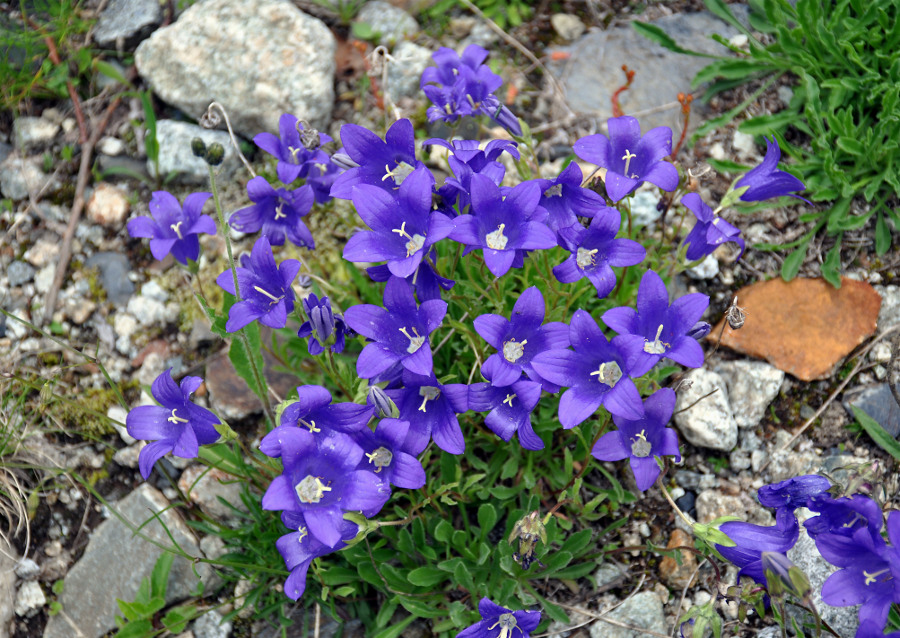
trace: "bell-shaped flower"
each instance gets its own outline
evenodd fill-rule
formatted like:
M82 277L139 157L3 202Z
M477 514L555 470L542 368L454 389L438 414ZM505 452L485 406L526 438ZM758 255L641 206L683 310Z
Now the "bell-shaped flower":
M806 507L810 498L825 493L831 486L830 482L825 477L817 475L806 475L795 477L773 484L764 485L758 489L758 500L761 505L776 509L785 508L793 512L797 507Z
M384 308L368 304L359 305L348 308L344 314L346 324L355 331L373 341L364 348L357 361L357 372L361 378L370 379L382 373L398 362L406 369L419 375L431 376L433 364L429 335L440 325L447 310L447 303L438 299L424 301L418 308L410 286L403 278L393 277L387 283L384 293Z
M734 242L740 246L741 252L738 257L742 256L745 249L745 242L740 235L740 230L715 214L711 208L705 204L697 193L689 193L682 198L680 203L693 212L697 219L696 223L683 242L688 246L685 257L689 260L695 261L711 254L721 245L728 242Z
M476 332L498 351L487 358L481 369L483 375L496 387L508 386L520 380L523 372L536 382L543 383L549 392L559 391L559 386L547 383L531 366L532 359L540 352L551 349L563 349L569 346L569 327L560 322L552 322L542 326L545 314L545 301L539 289L533 285L520 295L514 306L510 319L494 314L479 315L473 322Z
M471 177L475 174L483 174L498 186L502 183L506 172L504 165L496 160L506 151L516 159L520 158L516 142L508 140L490 140L482 150L477 140L454 140L449 142L436 138L424 141L423 146L441 146L451 151L447 160L453 174L445 179L444 184L437 191L444 201L451 206L456 205L458 212L463 212L470 204Z
M416 457L404 451L403 446L411 424L400 419L384 418L378 424L374 432L368 428L363 428L353 435L358 444L363 448L365 455L360 464L360 469L366 469L379 475L383 482L405 489L419 489L425 485L426 477L424 469Z
M540 190L536 182L523 182L509 191L504 198L499 187L486 176L474 174L471 183L471 203L470 214L462 215L453 220L454 228L450 238L467 246L466 252L482 248L486 266L495 277L501 277L513 267L517 254L527 250L546 249L556 246L555 234L544 223L532 219L545 217L547 212L539 208Z
M735 192L743 188L747 188L740 196L740 200L747 202L761 201L785 195L809 201L793 193L805 189L803 182L789 173L777 169L781 154L777 140L765 138L767 143L767 150L762 163L745 174L735 185Z
M499 606L487 598L481 598L478 607L482 620L459 633L455 638L528 638L541 622L541 611L515 611Z
M581 169L575 162L571 162L554 180L542 179L537 180L541 186L542 196L539 204L550 213L546 224L556 232L574 225L578 223L578 217L591 218L613 209L608 208L604 199L594 191L581 187L583 177ZM620 219L618 211L615 216Z
M716 549L724 558L740 568L738 577L747 576L765 587L766 581L761 558L762 551L785 553L793 547L799 536L799 525L794 514L786 509L776 510L776 524L772 526L762 526L740 521L729 521L721 524L718 529L728 536L736 545L731 547L716 545Z
M358 534L358 526L354 523L344 520L340 528L340 541L333 547L328 546L317 539L310 534L302 515L293 513L286 517L285 524L294 523L288 527L298 530L282 536L276 540L276 547L281 555L290 573L284 584L284 594L293 600L297 600L305 593L307 571L312 560L341 549Z
M544 448L544 442L533 430L530 417L531 413L538 404L542 392L540 383L524 380L520 380L507 387L497 387L489 383L470 384L468 392L468 408L477 412L488 412L485 418L485 425L504 441L509 441L517 432L522 448L530 450L539 450Z
M180 264L187 265L188 260L194 261L198 260L200 249L198 233L216 234L216 225L211 216L201 214L202 208L211 195L210 193L194 193L186 196L183 208L174 196L164 191L155 191L149 204L150 216L140 216L128 222L127 227L129 234L136 238L150 238L150 249L154 259L163 260L170 252Z
M262 509L301 513L311 535L320 542L333 548L341 541L344 511L363 511L373 515L385 504L391 492L372 471L356 469L364 454L363 449L348 435L337 432L318 438L304 428L282 427L272 431L266 438L276 434L280 439L283 473L274 478L262 498Z
M619 307L608 310L602 317L607 326L619 333L619 343L628 354L633 376L642 376L664 357L687 367L696 368L702 366L704 359L703 349L695 339L688 335L708 307L709 298L701 293L691 293L678 298L670 306L668 302L668 291L660 276L650 269L642 277L637 296L637 310L627 307Z
M283 245L286 237L293 245L313 249L315 245L314 239L302 219L310 212L314 199L312 186L306 185L291 191L282 188L274 189L262 175L251 179L247 185L248 196L255 204L235 211L227 221L231 227L243 233L259 232L268 239L271 245Z
M829 493L821 493L808 499L806 507L819 515L807 519L804 523L808 534L814 539L825 533L850 536L858 529L866 527L874 534L878 534L882 528L883 522L883 514L880 506L872 499L861 494L854 494L849 497L834 498Z
M148 478L156 461L167 453L182 458L197 458L200 445L213 444L220 437L214 426L221 422L212 412L191 402L190 395L199 388L203 381L200 377L189 376L183 378L179 387L171 377L171 369L167 369L153 381L151 388L152 395L160 405L156 406L140 406L131 410L126 417L126 430L132 438L153 441L141 449L139 456L139 468L143 479Z
M537 354L532 361L532 366L540 376L560 386L569 388L561 397L559 408L559 419L564 428L571 429L590 417L602 405L612 414L636 421L643 416L643 408L640 396L631 378L631 367L620 346L621 338L616 336L610 343L590 314L579 308L574 314L570 324L569 337L573 350L550 350Z
M594 445L591 454L600 461L619 461L627 458L635 478L638 489L643 492L650 488L660 473L660 469L655 457L674 456L677 463L681 458L677 434L674 429L666 427L672 416L676 400L675 392L668 388L661 388L643 402L644 416L636 421L613 415L613 420L618 429L604 434Z
M464 384L441 384L432 376L423 376L403 371L403 389L387 390L386 394L396 403L399 413L399 418L411 424L402 447L405 452L414 455L420 454L432 439L439 448L451 454L461 454L465 448L465 443L458 420L457 415L468 410L468 386Z
M358 213L371 230L357 231L348 241L343 252L344 259L353 262L374 262L387 261L388 268L393 275L404 278L413 275L433 245L453 232L453 222L443 214L432 211L432 194L434 179L428 169L423 166L416 170L403 181L398 194L373 186L362 184L352 188L352 198Z
M573 148L578 157L606 169L605 182L607 193L614 203L636 190L643 181L649 181L665 191L673 191L677 187L679 179L677 168L662 159L672 153L672 130L667 127L654 128L642 136L638 120L629 116L608 119L609 138L601 134L591 135L577 140Z
M599 209L587 229L577 224L560 231L562 243L572 253L567 260L553 268L554 275L561 283L573 283L585 277L595 286L598 298L604 298L612 291L616 283L616 275L612 268L635 265L643 261L647 251L637 242L626 238L615 239L621 225L621 218L618 211L604 206Z
M299 273L300 263L296 260L288 259L276 264L269 240L263 236L255 242L249 260L241 260L242 266L236 267L237 277L241 300L230 308L225 330L231 334L257 319L264 325L274 328L284 328L287 321L287 314L294 310L294 293L290 285ZM237 296L234 281L234 273L229 269L219 275L216 280L217 284L227 292Z
M321 159L318 149L323 145L333 141L328 135L308 129L293 115L286 113L279 117L279 137L267 132L260 133L255 136L253 141L261 149L276 158L278 162L276 169L278 179L286 185L291 183L299 177L306 177L309 170L310 162Z
M441 299L441 291L447 291L453 288L456 282L438 275L433 265L437 263L438 256L436 250L432 249L430 253L423 259L414 273L406 277L406 281L413 289L420 302L436 299ZM371 266L366 269L367 273L374 282L387 282L393 275L387 265Z

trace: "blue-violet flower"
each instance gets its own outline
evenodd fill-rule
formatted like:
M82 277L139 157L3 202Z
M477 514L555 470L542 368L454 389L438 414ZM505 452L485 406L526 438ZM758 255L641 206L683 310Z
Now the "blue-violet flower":
M211 216L200 214L204 205L211 193L192 193L185 198L183 208L174 196L164 191L155 191L149 204L151 216L140 216L128 222L127 227L129 234L136 238L150 238L150 249L154 259L163 260L170 252L180 264L187 265L188 260L194 261L198 260L200 248L198 233L216 234L216 225Z

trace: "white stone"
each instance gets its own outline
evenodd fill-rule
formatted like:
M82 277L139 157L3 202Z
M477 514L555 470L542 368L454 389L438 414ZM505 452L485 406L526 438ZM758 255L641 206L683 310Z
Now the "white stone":
M747 159L754 159L758 158L758 153L756 147L755 141L753 136L739 131L734 131L733 144L736 151L743 157Z
M661 217L662 213L657 207L660 200L658 189L655 186L651 188L647 187L639 187L631 201L631 211L633 224L636 226L648 226Z
M37 614L40 609L46 604L46 598L38 582L36 581L26 581L20 587L17 593L15 603L15 614L22 617L29 618Z
M726 155L724 147L720 142L715 142L709 149L709 154L711 158L715 159L720 161L725 159Z
M115 333L118 337L127 339L131 337L139 326L136 318L129 314L119 312L114 316L113 326Z
M118 138L106 136L99 141L98 149L102 154L110 156L118 156L125 152L125 143Z
M109 408L107 412L107 417L119 423L113 423L111 424L117 431L120 437L126 445L132 445L136 440L128 434L126 429L127 411L119 405L114 405Z
M34 283L36 291L41 294L45 294L50 290L55 275L56 267L54 264L48 264L39 270L34 279Z
M42 171L36 158L31 157L23 159L11 153L0 165L0 192L5 197L16 201L23 200L29 197L29 193L36 195L42 191L44 195L57 191L60 183Z
M719 274L719 264L714 255L710 254L705 257L698 265L687 269L686 274L691 278L697 280L707 280L712 279Z
M157 352L150 352L145 357L137 376L139 382L143 385L151 385L154 381L165 369L165 362L161 354Z
M784 372L765 362L757 361L738 360L721 363L715 370L725 378L728 389L728 395L735 421L740 428L754 427L760 423L769 405L778 394L785 376Z
M128 313L136 317L138 322L143 326L158 325L164 322L166 318L166 310L165 305L156 299L140 295L132 297L128 302L127 307Z
M687 440L697 446L729 452L737 443L738 429L729 402L725 380L719 374L702 368L691 370L685 378L693 383L689 389L679 392L675 410L675 422Z
M575 40L583 34L585 30L585 26L581 19L576 15L565 13L557 13L551 16L551 24L553 28L562 39L570 41Z
M666 632L666 625L664 612L661 600L657 594L651 591L643 591L630 597L622 604L608 614L609 618L637 628L637 631L628 629L599 620L592 624L589 631L591 638L644 638L647 634L640 630L645 629L660 633Z
M387 2L376 0L364 3L356 18L357 22L368 24L374 33L379 34L379 44L391 46L408 37L414 36L419 30L419 26L415 19L407 12Z
M58 239L52 241L42 237L35 242L24 254L25 259L34 267L40 268L56 260L60 249Z
M42 117L20 117L13 122L13 134L12 138L16 147L21 148L45 144L53 140L60 128L59 124L51 121Z
M130 205L125 195L120 189L113 185L106 182L102 182L96 185L87 204L87 212L89 219L95 223L112 227L121 227L129 213Z
M144 284L141 289L141 295L165 303L169 298L169 293L162 288L157 281L151 280Z

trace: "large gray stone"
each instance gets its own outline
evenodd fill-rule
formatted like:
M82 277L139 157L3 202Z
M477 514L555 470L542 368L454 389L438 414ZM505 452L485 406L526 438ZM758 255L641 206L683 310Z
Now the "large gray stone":
M896 438L900 435L900 409L887 382L880 384L855 388L847 392L843 404L851 418L856 419L851 408L855 406L863 411L882 426L890 435Z
M193 154L190 142L197 137L201 138L207 146L216 143L221 144L225 151L223 162L216 170L223 178L234 174L240 163L227 132L206 129L190 123L171 120L160 120L157 124L157 138L159 142L159 175L164 176L174 173L181 181L194 182L203 182L209 179L208 166L204 159ZM155 174L156 168L148 157L147 169L151 176Z
M785 376L784 372L767 363L759 361L730 361L721 363L715 370L725 379L728 389L728 395L735 422L740 428L754 427L761 421L770 403L777 396Z
M32 266L25 262L16 260L11 263L7 270L7 274L8 282L10 287L18 287L32 280L35 274L35 270Z
M663 607L659 597L654 592L644 591L633 596L607 615L611 619L639 629L634 630L611 624L599 619L590 626L590 638L644 638L647 634L640 630L644 629L661 633L666 632L666 625Z
M876 290L882 298L882 303L879 312L877 323L878 329L882 331L900 323L900 286L892 285L886 286L875 286Z
M387 2L376 0L364 4L356 18L357 22L365 23L369 25L374 33L379 34L379 44L390 46L408 37L414 36L419 30L419 25L411 15L402 9L394 6Z
M625 114L639 113L675 101L678 92L691 92L691 81L698 71L711 62L709 58L674 53L642 36L629 24L605 30L592 30L572 44L558 49L571 54L569 58L551 66L551 70L561 81L570 107L579 114L596 116L601 122L612 116L611 95L626 82L621 67L624 61L636 74L631 87L620 95L619 101ZM727 49L709 38L715 32L729 39L737 30L707 12L703 11L662 17L650 23L662 29L682 47L718 56L726 54ZM680 131L682 117L678 105L667 110L638 116L643 132L657 126L668 126ZM695 114L704 108L695 100L693 123L703 120Z
M100 47L111 48L121 48L131 50L142 40L148 36L161 22L163 17L161 3L157 0L110 0L98 19L94 32L94 38Z
M334 102L333 83L336 43L329 29L319 20L303 13L287 0L206 0L188 8L173 25L156 31L136 49L135 62L141 74L163 100L178 107L199 120L213 100L225 106L235 129L250 139L261 131L278 132L278 118L284 113L294 113L321 129L327 128Z
M16 574L14 570L16 563L16 552L6 538L0 535L0 638L9 638L9 625L14 613L14 602L16 595L15 585L16 581Z
M85 266L89 268L94 267L98 268L100 276L100 282L107 295L107 300L117 306L126 304L134 291L134 285L128 277L131 268L129 260L125 255L115 252L98 252L93 255L85 262Z
M403 41L396 46L392 54L393 59L388 68L388 77L387 88L391 99L396 100L401 97L417 97L420 92L420 81L423 71L432 63L431 50L411 42Z
M737 443L738 428L732 415L725 380L717 373L700 368L691 371L685 378L692 383L690 388L679 393L675 409L675 422L687 440L694 445L729 452Z
M54 138L61 128L59 124L41 117L24 116L17 119L13 122L13 133L12 137L16 147L24 149L35 146L42 146L50 143Z
M159 520L151 521L141 529L140 536L136 536L128 526L114 516L101 524L94 532L82 558L69 570L60 599L63 613L50 617L43 638L97 638L115 627L115 615L118 611L116 599L133 601L142 579L148 578L163 550L143 538L145 536L165 546L172 544ZM137 528L157 513L177 544L192 556L201 556L196 538L175 511L167 508L169 504L163 494L145 482L116 505L117 512ZM166 600L170 604L190 596L198 588L198 579L194 574L190 560L175 557L168 581ZM214 573L207 564L200 563L195 567L206 585L211 582Z
M36 195L42 192L46 195L59 189L59 182L50 175L45 174L41 169L36 158L21 158L14 154L10 154L0 165L0 192L5 197L17 201L27 199L30 192Z

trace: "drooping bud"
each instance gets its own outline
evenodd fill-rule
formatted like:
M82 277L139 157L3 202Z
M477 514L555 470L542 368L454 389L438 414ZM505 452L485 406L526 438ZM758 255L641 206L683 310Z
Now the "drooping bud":
M374 385L369 388L366 399L366 403L376 409L376 415L382 418L397 418L399 415L399 411L396 405L379 386Z
M207 152L207 148L205 142L199 137L194 137L191 142L191 148L192 152L196 157L205 158Z
M775 598L787 593L793 595L802 600L807 598L811 591L811 586L808 578L802 570L791 562L785 555L778 552L763 551L761 555L762 564L766 578L768 593Z
M221 143L214 143L207 147L205 159L210 166L217 166L221 164L224 158L225 150Z

